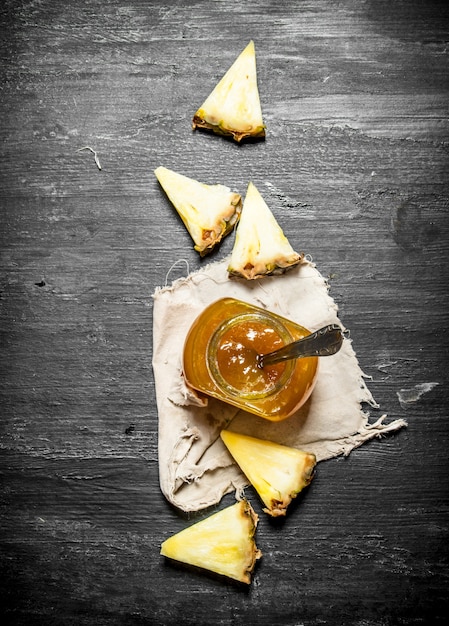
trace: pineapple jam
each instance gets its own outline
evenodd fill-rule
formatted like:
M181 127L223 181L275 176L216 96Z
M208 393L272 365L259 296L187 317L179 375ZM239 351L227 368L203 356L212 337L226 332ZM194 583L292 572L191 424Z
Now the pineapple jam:
M224 298L208 306L194 322L188 333L184 347L183 366L186 383L194 389L272 421L280 421L290 416L304 404L312 392L316 379L318 363L318 357L310 357L292 360L260 368L257 363L257 355L271 352L310 333L307 329L287 319L250 304L231 298Z

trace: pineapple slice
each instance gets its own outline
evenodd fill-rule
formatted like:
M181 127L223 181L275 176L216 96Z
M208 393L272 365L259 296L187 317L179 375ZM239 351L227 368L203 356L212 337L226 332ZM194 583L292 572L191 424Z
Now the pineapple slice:
M311 482L316 464L316 458L314 454L272 442L224 430L220 432L222 439L231 454L257 492L266 506L263 511L274 517L285 516L288 505L297 494Z
M258 517L248 501L242 500L198 522L170 537L161 544L161 554L165 557L217 573L247 584L251 583L251 576L257 559L261 558L262 554L256 546L254 537L258 521Z
M257 279L269 274L283 273L288 269L298 264L304 257L294 251L275 218L254 184L249 182L236 234L235 242L228 267L229 274L250 279Z
M218 134L232 136L237 143L246 138L265 138L265 127L263 120L257 83L256 59L254 42L252 40L240 54L193 117L193 129L200 128L211 130Z
M230 233L240 217L242 206L242 200L240 195L231 191L228 187L219 184L209 185L202 183L161 166L154 171L159 182L177 211L193 240L195 244L194 248L203 256L210 252L226 235Z

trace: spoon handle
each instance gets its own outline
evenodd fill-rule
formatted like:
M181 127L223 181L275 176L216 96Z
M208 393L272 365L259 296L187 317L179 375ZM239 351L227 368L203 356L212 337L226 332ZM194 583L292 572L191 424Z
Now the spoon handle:
M327 356L332 355L339 351L343 342L344 335L340 327L336 324L330 324L299 340L286 345L279 349L264 355L258 355L257 359L258 367L262 368L267 365L271 365L279 362L303 357L320 356Z

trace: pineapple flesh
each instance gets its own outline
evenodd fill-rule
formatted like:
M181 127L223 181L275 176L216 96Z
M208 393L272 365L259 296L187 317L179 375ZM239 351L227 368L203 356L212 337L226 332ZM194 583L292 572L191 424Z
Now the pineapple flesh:
M261 558L262 554L256 545L254 538L258 521L258 517L248 501L242 500L200 521L170 537L161 544L161 554L168 558L201 568L233 579L247 584L251 584L251 578L257 559Z
M242 207L242 200L239 194L231 191L228 187L219 184L209 185L200 182L161 166L154 171L159 182L181 218L195 244L194 248L202 256L208 254L224 237L230 233L239 219Z
M263 120L257 81L256 59L254 42L251 40L194 115L192 125L194 129L199 128L211 130L217 134L231 136L235 141L239 142L246 138L265 138L265 126Z
M316 463L316 458L314 454L279 444L226 430L222 430L221 438L239 467L256 490L265 506L264 512L274 517L285 516L288 507L291 502L312 480Z
M293 249L274 216L254 184L249 182L236 232L235 242L228 267L229 275L242 277L250 280L260 278L266 275L282 273L301 262L303 255L296 253Z

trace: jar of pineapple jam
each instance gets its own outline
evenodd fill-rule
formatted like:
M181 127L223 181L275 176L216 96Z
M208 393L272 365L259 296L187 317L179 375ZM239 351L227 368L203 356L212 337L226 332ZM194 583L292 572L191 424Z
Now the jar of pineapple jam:
M280 421L290 416L304 404L311 394L316 380L318 364L318 357L307 357L259 367L257 361L258 354L266 354L310 334L307 329L281 316L233 298L224 298L208 306L193 323L186 338L183 356L183 370L186 383L195 390L218 399L272 421Z

